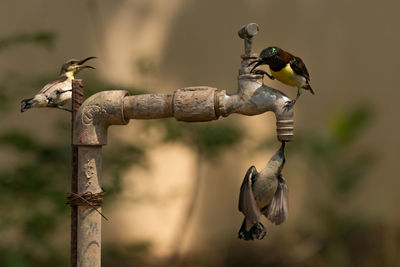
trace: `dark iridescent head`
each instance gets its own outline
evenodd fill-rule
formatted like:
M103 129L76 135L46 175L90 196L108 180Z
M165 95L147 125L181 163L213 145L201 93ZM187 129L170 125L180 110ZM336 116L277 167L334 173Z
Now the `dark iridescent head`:
M69 60L64 64L62 65L61 69L60 74L64 74L70 72L71 72L74 74L80 71L81 69L86 68L90 68L95 69L95 68L91 66L86 66L82 64L91 59L97 58L95 57L89 57L82 60L73 59Z
M267 62L271 60L277 56L281 49L277 47L273 46L265 49L261 52L259 57L268 64Z
M281 50L280 48L273 46L265 49L261 52L259 58L251 62L250 62L248 66L255 64L251 70L249 71L252 72L258 66L267 64L268 65L276 63L278 60L278 55Z

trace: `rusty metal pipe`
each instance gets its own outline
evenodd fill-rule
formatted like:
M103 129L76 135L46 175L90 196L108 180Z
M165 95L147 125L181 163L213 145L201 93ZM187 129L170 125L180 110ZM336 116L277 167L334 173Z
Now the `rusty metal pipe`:
M211 87L189 87L176 90L173 94L149 94L130 96L126 96L127 91L105 91L98 93L87 99L79 110L75 122L74 145L105 145L107 141L107 130L110 125L126 125L130 119L155 119L173 117L178 121L195 122L209 121L218 119L220 115L226 117L233 113L251 116L261 114L268 111L274 112L277 120L277 136L280 141L291 141L293 137L293 111L284 109L285 102L291 100L280 91L263 85L261 75L242 75L239 79L239 91L233 95L227 95L225 91L221 91Z
M274 112L277 120L277 138L281 141L291 141L293 137L293 110L284 108L285 103L290 100L284 93L263 84L261 75L250 74L248 62L257 55L251 53L252 37L258 33L258 25L253 23L242 27L238 35L245 40L245 53L242 57L242 63L239 72L237 94L229 95L225 92L212 87L203 86L199 87L189 87L178 89L172 94L148 94L128 96L126 91L104 91L96 94L87 99L78 110L74 124L73 144L78 146L79 159L78 184L78 193L90 192L95 193L101 192L100 182L101 168L101 146L107 144L107 130L110 125L126 125L130 119L154 119L172 117L179 121L198 122L216 120L221 116L226 117L234 113L250 116L261 114L268 111ZM101 216L91 207L78 207L78 246L79 250L78 257L78 266L87 266L100 267Z
M215 120L221 115L225 117L233 113L237 113L250 116L270 111L274 112L277 119L277 136L280 141L291 141L293 137L293 111L284 109L284 103L290 99L279 91L263 85L261 75L241 75L238 80L239 89L236 94L230 95L211 87L191 87L179 89L172 94L149 94L134 96L127 96L127 91L103 91L92 96L85 101L77 112L74 127L73 143L78 146L79 163L78 168L78 193L90 192L95 193L101 192L100 182L101 168L101 147L107 143L107 130L110 125L123 125L128 123L129 119L152 119L174 117L179 121L195 122ZM101 216L91 207L79 206L78 211L78 266L100 266L101 230Z
M145 94L141 95L128 96L123 99L123 105L125 120L134 119L156 119L169 117L173 117L173 107L172 103L173 99L173 95L169 94ZM151 112L149 111L151 108Z
M77 244L78 252L77 259L78 267L83 267L88 266L97 267L101 267L101 215L96 210L89 206L78 206L78 211ZM82 194L86 192L90 192L94 194L102 192L101 186L101 175L102 161L101 150L102 146L98 145L94 146L79 146L78 151L78 194ZM97 207L97 210L101 212L101 207Z

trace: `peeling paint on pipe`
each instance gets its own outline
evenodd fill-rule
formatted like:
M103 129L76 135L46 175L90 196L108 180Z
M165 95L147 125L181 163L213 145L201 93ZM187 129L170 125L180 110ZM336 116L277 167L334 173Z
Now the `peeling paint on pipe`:
M89 206L78 206L78 236L77 240L78 260L78 267L84 267L88 266L97 267L101 267L101 215L96 210ZM96 146L79 146L78 151L78 194L87 192L98 193L102 192L101 186L102 160L101 150L102 146L98 145ZM101 206L96 208L101 212Z

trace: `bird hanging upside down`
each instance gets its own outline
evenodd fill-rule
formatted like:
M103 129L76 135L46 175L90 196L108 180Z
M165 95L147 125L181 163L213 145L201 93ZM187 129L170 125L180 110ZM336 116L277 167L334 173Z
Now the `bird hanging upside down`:
M91 66L86 66L82 64L88 61L97 57L89 57L82 60L78 60L72 59L63 64L61 68L60 75L57 79L45 85L33 98L25 99L21 101L21 113L31 108L36 107L55 107L67 111L71 111L64 106L72 97L72 80L74 79L74 75L78 73L81 69L87 68L96 69Z
M276 79L283 83L297 88L297 94L295 99L288 102L286 105L287 108L291 108L295 104L301 93L301 88L308 90L314 95L314 92L309 84L310 78L308 71L305 65L301 59L277 47L268 47L261 52L259 58L251 62L250 62L249 66L254 65L250 72L258 74L267 75L271 79ZM256 67L261 65L268 65L272 75L262 70L255 70Z
M281 148L275 153L261 172L257 172L256 168L252 165L248 170L240 188L239 205L239 209L245 216L237 237L246 240L263 239L266 234L265 228L260 221L262 214L277 225L281 224L288 216L288 206L287 185L281 173L285 162L284 150L285 142L282 142Z

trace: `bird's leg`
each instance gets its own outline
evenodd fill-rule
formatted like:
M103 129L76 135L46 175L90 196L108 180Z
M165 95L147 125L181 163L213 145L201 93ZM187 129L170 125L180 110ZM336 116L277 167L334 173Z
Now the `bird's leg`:
M64 107L65 106L57 105L56 108L70 112L71 112L73 111L69 109Z
M268 77L272 80L276 79L271 75L265 71L263 70L257 69L255 70L251 73L263 75L269 76Z
M301 88L299 87L297 87L297 94L295 98L295 99L286 102L284 108L287 109L291 109L294 105L300 96L301 94Z

